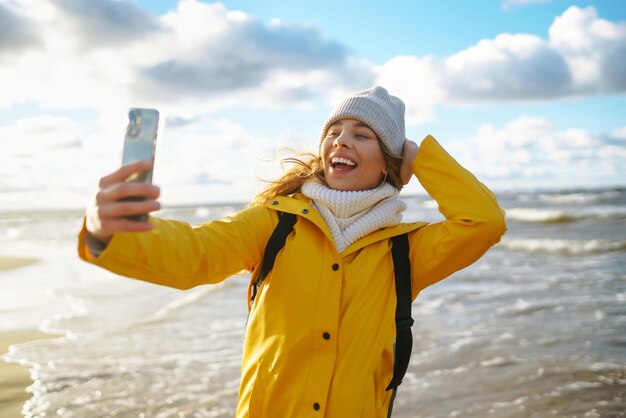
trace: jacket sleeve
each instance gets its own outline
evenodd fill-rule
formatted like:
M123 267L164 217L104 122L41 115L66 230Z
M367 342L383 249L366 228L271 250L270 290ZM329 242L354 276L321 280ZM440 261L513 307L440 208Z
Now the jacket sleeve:
M265 245L277 222L277 216L270 210L262 206L255 206L219 221L212 221L192 227L188 223L172 220L167 220L151 217L154 228L149 232L129 233L116 233L101 254L95 258L89 253L86 241L87 232L84 225L79 235L78 250L80 257L84 260L121 275L175 288L186 289L202 284L217 283L232 275L244 270L251 271L261 259Z
M410 235L410 251L413 286L413 299L424 288L441 280L476 261L492 246L498 242L506 230L504 212L499 206L494 194L468 171L459 165L441 146L432 136L427 136L422 142L412 166L414 173L427 192L438 203L439 211L446 217L445 221L428 225L417 230Z

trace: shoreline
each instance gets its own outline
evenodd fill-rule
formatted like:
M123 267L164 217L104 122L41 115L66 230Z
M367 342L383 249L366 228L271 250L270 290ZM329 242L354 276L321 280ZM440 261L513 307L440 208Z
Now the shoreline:
M22 267L28 265L33 264L39 260L35 258L17 257L12 257L0 256L0 271L8 270Z
M31 397L30 393L26 392L26 388L33 383L30 376L30 371L28 367L10 363L0 360L0 416L8 418L17 418L22 417L21 411L24 403ZM0 356L5 354L9 351L9 346L39 340L60 337L56 335L47 334L35 329L26 329L22 330L0 331Z
M33 383L30 376L30 371L28 367L10 363L0 360L0 416L4 418L17 418L22 417L22 408L24 403L31 397L30 393L26 392L26 388ZM38 340L58 337L58 336L44 333L36 329L0 330L0 357L9 351L9 346ZM12 257L0 256L0 271L4 271L23 267L39 261L35 258L17 257Z

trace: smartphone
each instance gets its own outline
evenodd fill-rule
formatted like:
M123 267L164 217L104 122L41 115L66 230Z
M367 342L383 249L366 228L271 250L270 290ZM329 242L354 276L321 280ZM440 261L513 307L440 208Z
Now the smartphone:
M127 164L141 160L150 160L154 162L156 143L159 127L159 113L156 109L134 108L130 108L128 115L128 123L125 135L122 157L122 164ZM126 181L152 183L153 168L149 170L131 175ZM127 219L135 221L144 221L148 219L148 214L128 215ZM120 199L120 201L140 201L147 199L141 196L132 196Z

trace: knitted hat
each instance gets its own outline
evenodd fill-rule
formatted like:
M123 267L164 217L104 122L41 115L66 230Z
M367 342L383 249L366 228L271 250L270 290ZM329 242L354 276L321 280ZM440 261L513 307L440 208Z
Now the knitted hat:
M401 99L389 94L385 88L379 86L375 86L364 91L358 93L340 103L331 113L323 128L320 141L320 152L321 150L321 143L325 137L330 126L339 120L346 119L353 119L358 120L366 124L371 128L386 147L394 156L401 157L403 152L403 147L405 139L405 124L404 120L405 106Z

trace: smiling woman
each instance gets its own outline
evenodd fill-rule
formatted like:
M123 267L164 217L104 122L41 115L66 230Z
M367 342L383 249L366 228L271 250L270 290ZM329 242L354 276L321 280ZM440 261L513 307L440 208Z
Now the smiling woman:
M287 158L283 162L296 164L296 166L262 192L253 200L252 204L261 204L277 196L290 194L299 191L306 182L313 179L322 184L336 190L353 191L372 189L387 183L399 191L408 183L412 175L411 164L419 148L415 142L404 139L404 103L387 92L384 88L374 87L348 99L336 108L327 120L322 131L318 154L309 156L305 161L295 158Z
M328 130L328 132L321 145L321 154L323 161L325 179L330 188L338 190L365 190L374 188L385 179L387 172L381 145L374 131L362 122L348 119L335 122Z
M241 380L236 417L295 416L354 417L390 417L396 392L405 373L411 350L410 303L422 289L477 261L505 232L504 216L493 194L449 155L430 135L419 146L404 136L404 103L379 85L353 95L339 104L328 118L322 130L319 152L273 183L248 208L228 218L192 227L183 222L152 217L146 222L129 222L124 216L158 210L159 188L146 184L130 186L124 182L133 173L147 169L147 163L129 164L101 179L99 193L87 210L85 224L79 236L79 255L85 260L125 276L181 289L220 282L242 270L252 272L248 295L249 317L243 351ZM402 214L407 205L398 199L398 191L415 175L441 208L446 221L430 224L424 222L402 223ZM119 197L141 194L147 198L142 202L119 202Z

